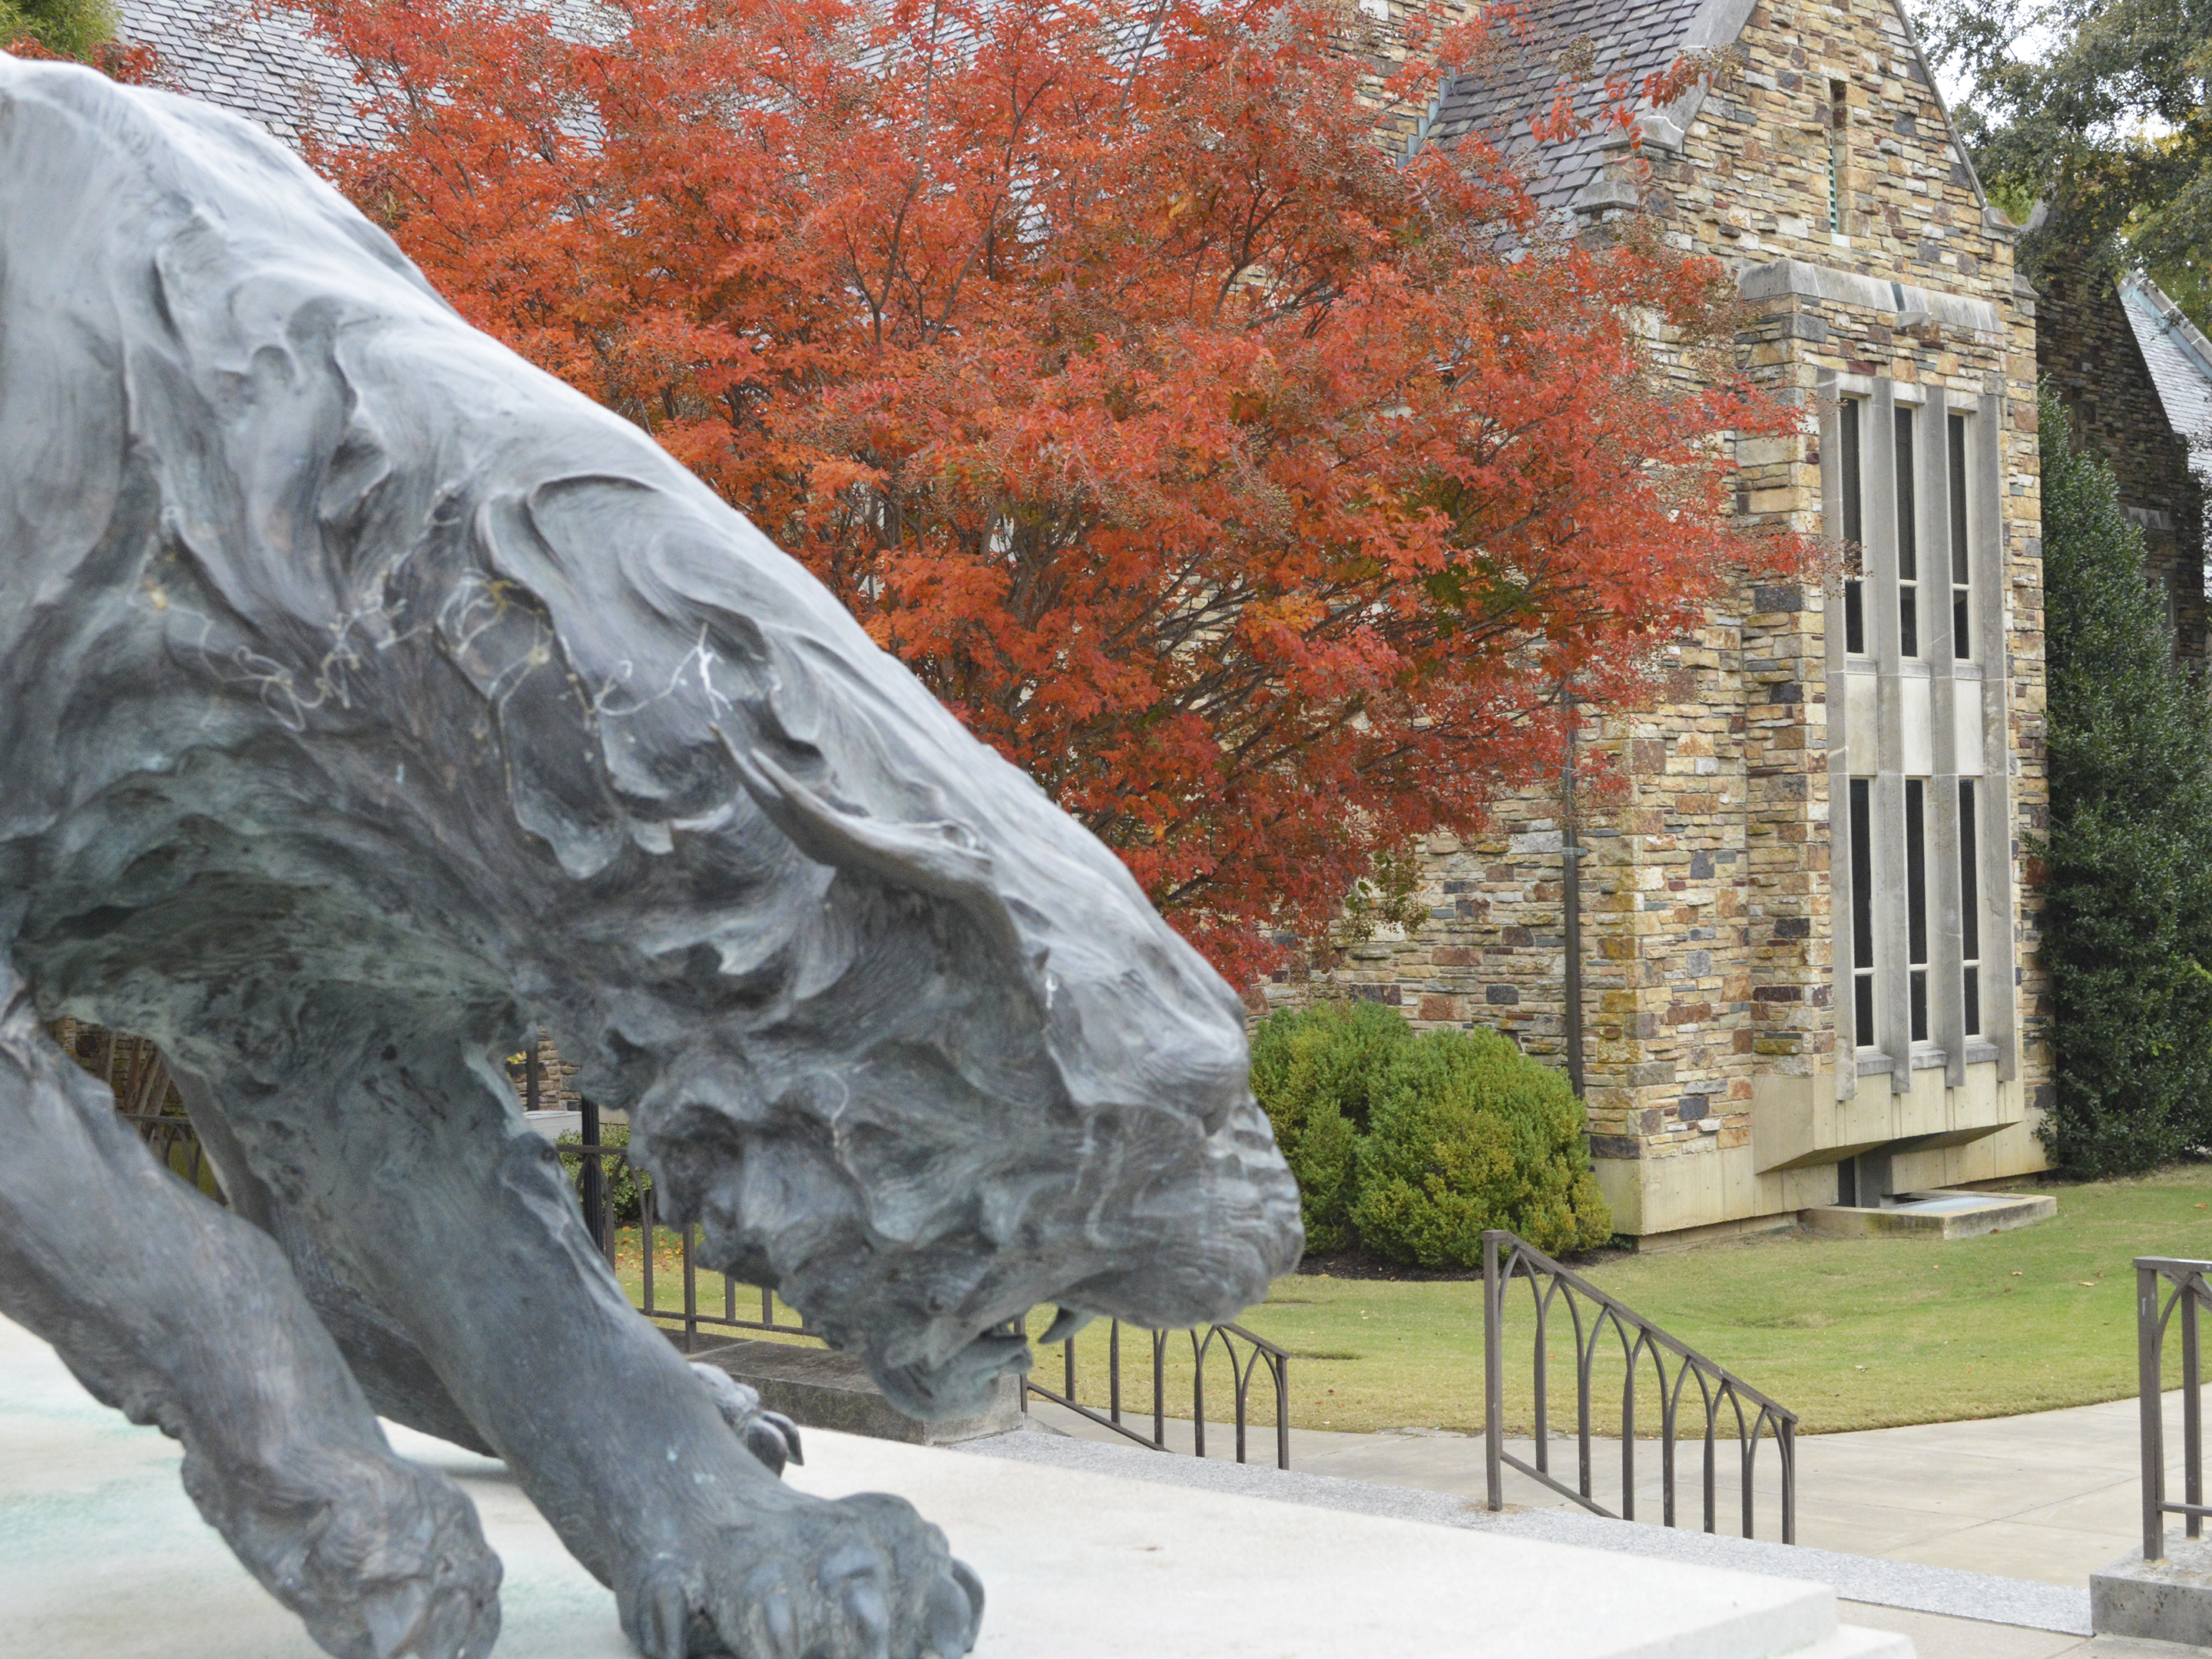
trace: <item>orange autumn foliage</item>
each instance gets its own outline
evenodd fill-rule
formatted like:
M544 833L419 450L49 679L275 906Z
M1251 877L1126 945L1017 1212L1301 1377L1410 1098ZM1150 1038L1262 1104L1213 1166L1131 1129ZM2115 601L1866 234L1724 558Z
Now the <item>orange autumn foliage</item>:
M1520 183L1480 146L1404 165L1380 148L1330 15L1267 0L629 0L562 34L540 14L483 0L312 0L322 29L359 66L381 141L316 155L470 320L641 425L832 587L879 642L1121 854L1153 898L1237 981L1248 983L1283 937L1320 938L1373 860L1426 832L1474 829L1490 799L1560 763L1563 683L1587 704L1633 694L1649 656L1747 568L1788 565L1802 550L1733 525L1729 435L1784 430L1792 416L1739 382L1715 323L1726 288L1717 267L1643 243L1594 252L1548 233ZM1658 372L1650 338L1713 350L1703 390ZM1482 41L1465 29L1440 46L1462 62Z

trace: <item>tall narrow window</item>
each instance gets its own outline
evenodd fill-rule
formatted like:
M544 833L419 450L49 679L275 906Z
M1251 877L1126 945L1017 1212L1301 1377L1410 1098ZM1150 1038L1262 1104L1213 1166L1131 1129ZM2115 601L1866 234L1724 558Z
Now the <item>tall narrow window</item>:
M1844 224L1844 197L1846 185L1846 139L1848 116L1845 82L1832 81L1829 82L1828 222L1832 234L1842 234Z
M1967 534L1966 420L1963 415L1951 414L1948 424L1950 547L1954 655L1961 660L1971 657L1970 610L1970 562Z
M1900 654L1910 659L1920 655L1917 540L1917 514L1914 480L1914 410L1901 405L1894 410L1897 558Z
M1876 1045L1874 954L1872 838L1869 778L1852 778L1849 785L1849 829L1851 884L1853 1001L1856 1045L1863 1048Z
M1971 780L1961 779L1959 785L1959 840L1960 863L1960 884L1963 971L1963 1032L1969 1036L1980 1035L1978 963L1978 896L1974 786Z
M1860 401L1845 398L1839 408L1843 536L1854 561L1861 556L1863 533ZM1844 585L1845 647L1850 654L1865 654L1866 649L1863 580L1849 576Z
M1911 1041L1924 1042L1929 1036L1928 967L1929 931L1927 921L1923 780L1905 780L1905 892L1907 919L1907 965Z

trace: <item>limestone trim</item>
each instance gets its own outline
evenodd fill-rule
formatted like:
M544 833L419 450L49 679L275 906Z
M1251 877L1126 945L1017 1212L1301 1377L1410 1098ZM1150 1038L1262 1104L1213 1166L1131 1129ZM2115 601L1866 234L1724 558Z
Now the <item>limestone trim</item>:
M1788 258L1746 266L1738 277L1739 295L1747 300L1770 300L1788 296L1806 298L1966 328L1979 335L2002 337L2003 326L1995 306L1987 301L1917 287Z

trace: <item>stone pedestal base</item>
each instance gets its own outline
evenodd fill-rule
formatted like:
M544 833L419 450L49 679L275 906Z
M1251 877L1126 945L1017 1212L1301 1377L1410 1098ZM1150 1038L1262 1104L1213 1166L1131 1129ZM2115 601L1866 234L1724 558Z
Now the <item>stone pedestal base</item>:
M975 1659L1913 1659L1907 1638L1839 1626L1835 1594L1825 1585L1332 1510L826 1432L811 1434L792 1486L824 1497L874 1489L911 1499L982 1577L989 1599ZM0 1320L0 1650L45 1659L325 1659L295 1620L257 1585L192 1510L179 1484L177 1443L92 1401L44 1344ZM613 1597L566 1553L501 1465L417 1434L392 1431L398 1451L450 1472L470 1496L506 1569L500 1654L516 1659L636 1659L618 1626Z
M2091 1577L2092 1623L2097 1633L2160 1640L2199 1648L2212 1647L2212 1541L2190 1541L2179 1531L2167 1534L2165 1559L2148 1562L2134 1552Z
M1019 1376L1010 1374L998 1380L989 1409L979 1416L926 1423L907 1417L889 1403L856 1358L817 1345L744 1340L694 1352L691 1360L715 1365L757 1390L766 1408L782 1413L804 1428L830 1430L917 1444L944 1445L1012 1431L1023 1423Z

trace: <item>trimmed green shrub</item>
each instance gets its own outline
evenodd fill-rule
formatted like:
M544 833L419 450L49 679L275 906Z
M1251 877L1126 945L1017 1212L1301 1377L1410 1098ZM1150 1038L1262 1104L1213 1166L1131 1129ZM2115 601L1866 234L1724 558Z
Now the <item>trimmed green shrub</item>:
M2201 675L2177 666L2163 602L2145 579L2142 534L2118 507L2114 476L2099 457L2073 452L2065 412L2046 388L2039 404L2051 805L2041 959L2051 978L2056 1096L2040 1131L2054 1161L2075 1174L2100 1176L2146 1170L2212 1142L2212 710Z
M1597 1247L1612 1235L1611 1214L1595 1179L1584 1137L1585 1113L1561 1073L1525 1056L1505 1036L1480 1031L1429 1033L1393 1052L1371 1087L1369 1133L1359 1141L1357 1192L1350 1217L1364 1246L1379 1255L1432 1268L1480 1267L1484 1229L1509 1229L1549 1254Z
M651 1176L635 1169L626 1158L599 1159L605 1171L604 1194L611 1226L639 1226L642 1215L642 1191L650 1188ZM626 1148L630 1137L628 1124L602 1123L599 1145L611 1148ZM588 1160L577 1154L562 1154L561 1158L581 1202L584 1169ZM570 1130L559 1135L556 1146L572 1146L582 1144L580 1133Z
M1401 1015L1379 1003L1352 1001L1278 1012L1259 1024L1252 1042L1252 1087L1275 1129L1277 1140L1299 1186L1309 1249L1335 1250L1349 1243L1348 1217L1355 1198L1357 1138L1367 1127L1373 1084L1389 1058L1416 1041Z

